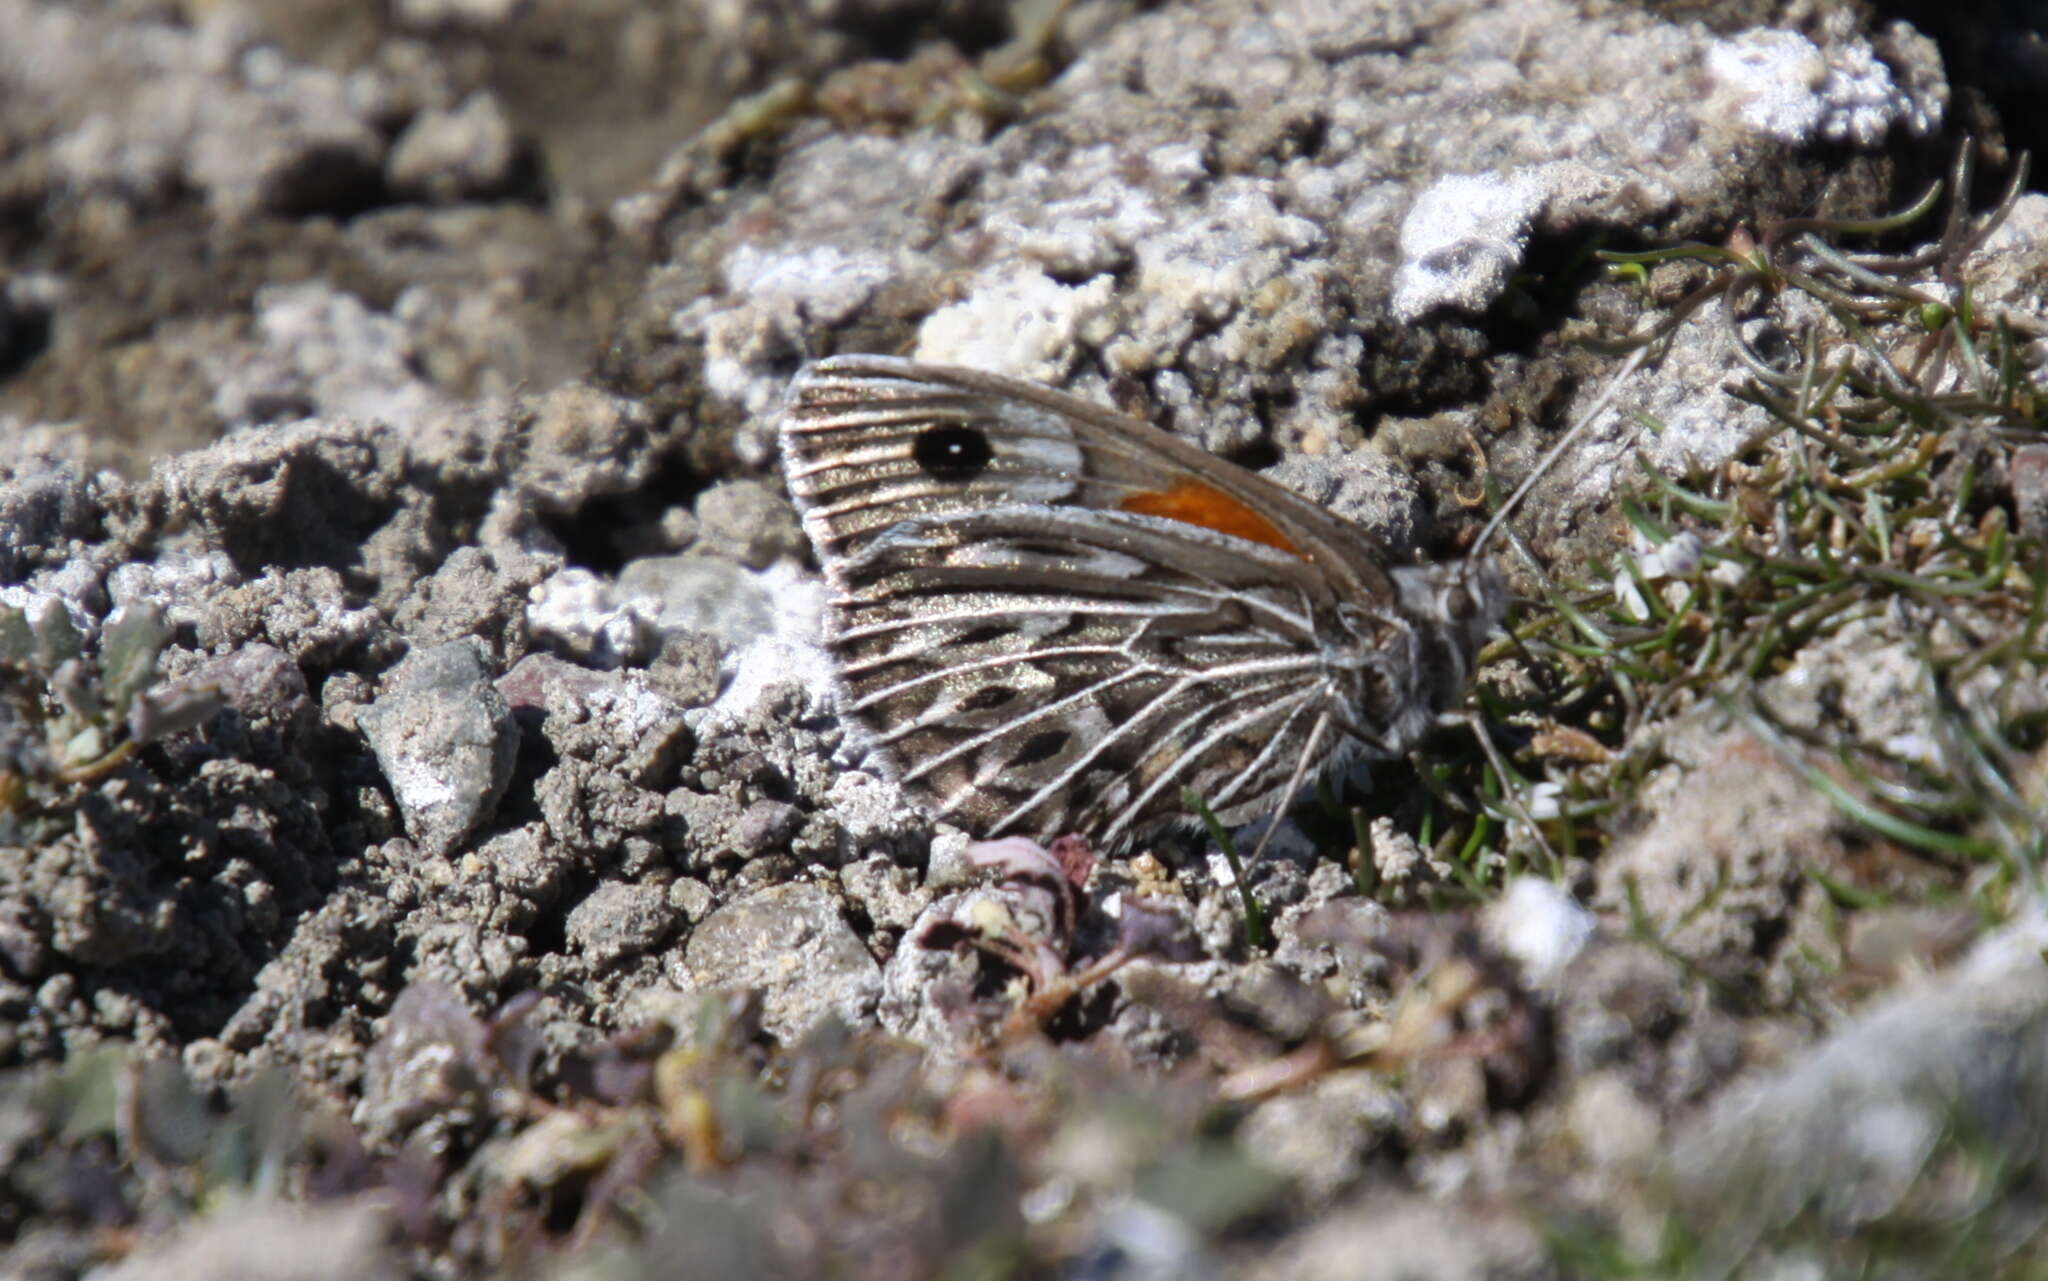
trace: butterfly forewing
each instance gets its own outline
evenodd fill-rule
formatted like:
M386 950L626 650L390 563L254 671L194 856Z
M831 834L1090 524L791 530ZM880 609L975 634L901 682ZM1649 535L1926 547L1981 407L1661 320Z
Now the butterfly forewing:
M781 429L785 474L834 591L827 636L839 662L846 708L888 755L896 775L938 815L983 835L1084 833L1111 845L1183 816L1180 791L1191 784L1233 823L1271 810L1306 753L1329 751L1332 737L1314 734L1327 708L1404 697L1381 677L1332 659L1332 650L1394 653L1413 640L1398 618L1367 607L1394 595L1369 539L1292 494L1163 433L1058 392L988 375L876 357L840 357L811 366L793 382Z

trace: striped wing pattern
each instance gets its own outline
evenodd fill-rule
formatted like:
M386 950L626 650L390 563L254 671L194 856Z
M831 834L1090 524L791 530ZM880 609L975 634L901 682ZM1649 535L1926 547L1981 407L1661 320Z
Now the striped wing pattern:
M1359 607L1357 577L1379 571L1344 562L1335 573L1304 501L1215 459L1236 476L1191 471L1185 443L1071 397L1011 380L875 357L843 357L813 365L793 383L781 430L785 474L834 592L828 626L844 687L844 708L886 753L896 776L937 815L982 835L1085 833L1108 849L1184 816L1180 789L1192 784L1225 822L1239 823L1274 810L1304 757L1338 750L1324 713L1402 698L1383 673L1344 655L1396 650L1414 638L1396 615ZM1285 516L1266 543L1156 513L1166 495L1192 494Z

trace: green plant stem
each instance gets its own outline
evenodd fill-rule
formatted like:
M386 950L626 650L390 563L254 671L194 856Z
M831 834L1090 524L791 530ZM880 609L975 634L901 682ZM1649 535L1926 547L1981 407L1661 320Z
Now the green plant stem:
M1247 946L1256 951L1270 950L1272 940L1265 909L1251 889L1234 842L1199 794L1189 787L1183 790L1183 801L1200 817L1211 837L1219 846L1231 871L1245 914Z

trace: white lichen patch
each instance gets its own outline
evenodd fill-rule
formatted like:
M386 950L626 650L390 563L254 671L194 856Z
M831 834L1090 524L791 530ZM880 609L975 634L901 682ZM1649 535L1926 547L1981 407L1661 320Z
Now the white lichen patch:
M917 359L933 363L960 365L1037 381L1058 380L1078 342L1102 342L1114 297L1112 277L1102 275L1076 286L1066 286L1027 266L1012 265L993 274L986 284L958 303L939 309L926 319L919 332Z
M705 357L703 380L708 390L758 416L770 409L781 393L789 357L804 354L809 335L829 330L858 312L897 269L889 256L825 244L782 250L765 249L743 242L726 255L720 267L727 294L720 299L699 299L676 313L670 322L679 339L702 341ZM740 437L742 452L765 459L773 443L759 433Z
M1035 205L1019 203L994 210L984 230L1004 244L1008 254L1069 278L1111 271L1128 259L1133 245L1168 222L1153 194L1124 180L1129 158L1122 148L1097 146L1079 152L1056 173L1046 165L1030 164L1012 178L1014 186L1067 193ZM1176 187L1195 181L1204 173L1200 150L1190 145L1153 147L1139 167Z
M1795 145L1815 138L1867 147L1879 143L1894 124L1901 123L1920 136L1940 126L1943 104L1936 98L1915 96L1898 86L1890 70L1864 42L1846 42L1824 50L1796 32L1758 29L1710 44L1704 62L1738 119L1752 130Z
M609 582L589 570L569 566L530 588L525 619L536 638L551 641L581 660L606 670L646 657L655 642L652 612L638 601L618 601Z
M1245 182L1219 189L1204 216L1137 244L1137 291L1147 299L1145 323L1163 331L1191 328L1197 320L1219 320L1239 310L1260 288L1284 274L1293 256L1309 251L1322 241L1324 232L1311 221L1280 211L1265 190Z
M769 601L770 629L735 649L727 658L731 677L714 706L715 713L727 716L743 715L761 701L771 685L794 680L816 696L834 689L836 666L821 644L821 623L826 590L819 581L784 561L755 576Z
M1540 989L1551 988L1594 935L1594 918L1563 886L1541 877L1523 876L1510 881L1500 898L1489 906L1483 917L1483 928L1490 942L1519 963L1531 984Z
M1441 305L1481 313L1497 298L1522 260L1530 220L1540 211L1548 194L1548 184L1533 173L1504 176L1485 174L1447 175L1422 192L1403 221L1400 234L1402 262L1395 278L1392 308L1396 318L1408 323Z

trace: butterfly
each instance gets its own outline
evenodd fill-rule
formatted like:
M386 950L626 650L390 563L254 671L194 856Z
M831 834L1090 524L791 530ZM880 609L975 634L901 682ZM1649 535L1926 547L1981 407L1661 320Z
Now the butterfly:
M825 633L842 686L842 707L895 778L933 815L984 837L1082 835L1109 851L1191 820L1181 794L1191 787L1225 825L1279 813L1307 781L1356 760L1402 757L1462 695L1479 647L1505 610L1505 581L1488 558L1404 565L1370 533L1273 482L1151 426L1064 392L988 373L873 355L843 355L808 364L790 383L778 429L786 481L831 588Z

